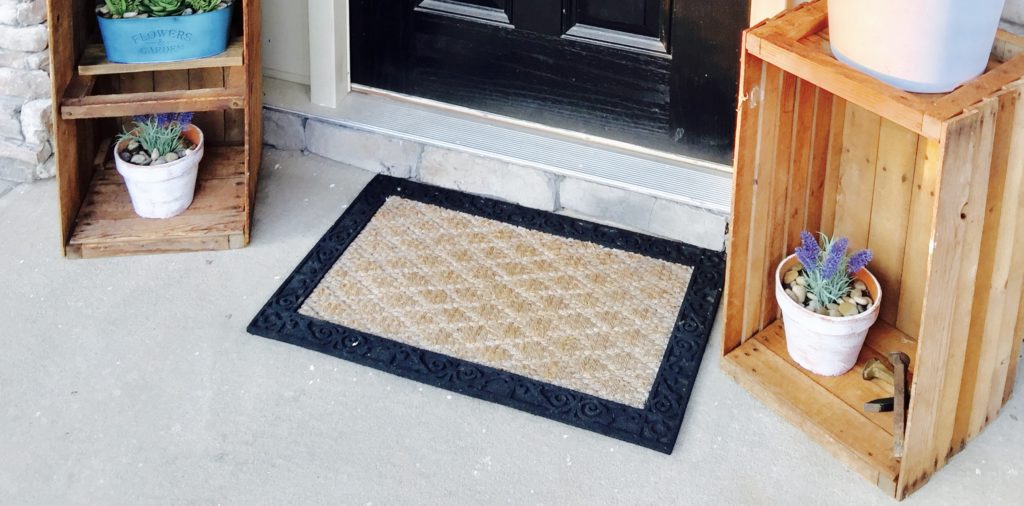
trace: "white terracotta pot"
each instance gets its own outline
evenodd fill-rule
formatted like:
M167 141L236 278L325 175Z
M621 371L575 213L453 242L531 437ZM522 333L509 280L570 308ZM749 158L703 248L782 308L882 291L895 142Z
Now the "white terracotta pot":
M994 41L1005 0L828 0L829 32L832 50L837 59L898 88L918 93L942 93L950 91L981 74L986 67Z
M183 136L187 138L196 146L193 153L173 162L154 166L140 166L121 160L120 153L128 144L128 140L115 144L114 155L117 170L124 178L135 212L144 218L166 219L179 215L191 205L194 196L199 164L204 154L204 137L200 129L190 124L183 132Z
M782 311L788 351L791 357L800 365L813 373L825 376L838 376L846 373L855 366L869 329L876 321L879 315L882 293L877 279L866 269L862 269L855 277L866 284L874 303L866 312L850 317L832 317L820 315L804 308L785 293L782 280L783 276L799 262L795 254L781 262L776 273L776 298Z

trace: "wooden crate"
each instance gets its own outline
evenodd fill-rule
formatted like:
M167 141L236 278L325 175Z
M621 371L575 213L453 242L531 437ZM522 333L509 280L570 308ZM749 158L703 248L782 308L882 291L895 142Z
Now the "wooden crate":
M889 495L902 499L922 485L997 416L1011 392L1024 324L1022 307L1024 231L1024 39L1001 31L987 72L949 94L924 95L902 92L835 61L829 51L825 0L791 10L746 32L741 82L732 233L729 250L723 368L741 384ZM871 268L884 286L881 319L871 332L857 368L841 378L822 378L801 370L786 353L785 336L772 286L774 268L798 243L798 232L807 229L849 236L853 248L870 247L876 255ZM912 391L904 459L892 459L893 415L863 413L862 403L893 393L860 378L860 366L869 359L900 349L911 357Z
M262 145L262 103L260 50L260 9L258 0L236 0L235 18L232 22L232 42L226 52L209 58L182 62L151 64L114 64L107 61L95 21L94 2L48 0L49 15L52 93L55 98L53 139L60 199L61 236L64 255L73 258L239 248L248 244ZM112 165L110 139L122 129L127 117L140 114L197 111L195 122L204 132L209 149L201 165L194 204L183 214L169 220L146 220L133 214L123 181Z

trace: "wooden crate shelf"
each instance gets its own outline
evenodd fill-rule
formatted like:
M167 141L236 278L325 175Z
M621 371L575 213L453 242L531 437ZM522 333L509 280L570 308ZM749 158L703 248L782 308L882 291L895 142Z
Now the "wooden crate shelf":
M78 64L78 74L84 76L92 76L144 72L178 70L184 70L202 68L243 67L243 41L241 37L233 39L225 52L211 57L195 60L159 63L123 64L108 62L103 44L99 43L87 46Z
M866 413L861 409L865 402L892 395L892 391L875 382L866 382L859 376L862 366L872 358L884 359L887 351L902 350L913 358L916 353L916 341L883 321L872 329L854 370L840 377L823 377L806 372L791 359L786 349L785 334L781 321L776 321L725 356L722 363L725 371L764 403L779 411L790 421L809 430L816 439L824 443L843 461L872 482L894 495L899 468L899 462L888 457L893 445L893 417L891 413Z
M1024 38L1000 32L986 73L948 94L919 95L900 91L839 63L829 52L826 1L819 0L798 7L745 32L734 182L734 199L726 290L723 367L741 384L891 496L902 499L920 487L997 416L1011 393L1024 329L1024 219L1024 99ZM861 404L884 393L859 378L859 369L839 378L820 378L802 371L786 354L784 330L774 298L774 268L797 246L801 229L848 236L854 248L870 247L876 254L870 268L883 285L882 312L860 361L900 349L912 357L912 382L905 455L900 461L891 457L892 417L862 413Z
M54 109L54 149L56 153L63 253L70 258L92 258L106 256L240 248L248 244L262 149L262 73L260 65L260 4L258 0L238 0L231 26L233 39L225 53L204 59L156 64L117 64L106 61L92 4L49 0L52 95L61 99ZM206 149L192 206L180 216L167 220L147 220L134 215L123 181L109 163L111 144L98 142L118 134L132 115L196 111L194 122L203 130Z
M68 257L83 258L180 251L237 249L244 245L246 214L245 149L241 147L213 147L208 150L201 167L193 203L185 213L167 220L142 219L135 214L123 179L114 167L112 160L108 160L96 172L89 192L86 196L76 221L68 247Z
M231 109L244 109L246 99L246 89L239 87L219 87L182 90L161 91L130 93L115 93L99 95L75 96L65 96L60 105L60 112L63 119L69 120L122 117L165 112L211 111ZM82 88L68 88L73 91Z

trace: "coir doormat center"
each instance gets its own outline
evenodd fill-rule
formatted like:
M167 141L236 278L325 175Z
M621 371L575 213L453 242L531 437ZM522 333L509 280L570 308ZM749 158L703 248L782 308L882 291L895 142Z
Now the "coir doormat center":
M466 194L382 176L376 177L314 248L251 323L248 331L453 391L506 405L667 453L673 449L721 295L724 259L721 253Z

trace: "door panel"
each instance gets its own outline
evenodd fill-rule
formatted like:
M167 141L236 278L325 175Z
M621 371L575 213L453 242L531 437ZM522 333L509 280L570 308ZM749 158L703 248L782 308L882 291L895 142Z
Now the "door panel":
M740 33L749 14L747 2L700 0L350 0L352 39L352 73L354 82L650 147L725 162L730 160L737 84Z

